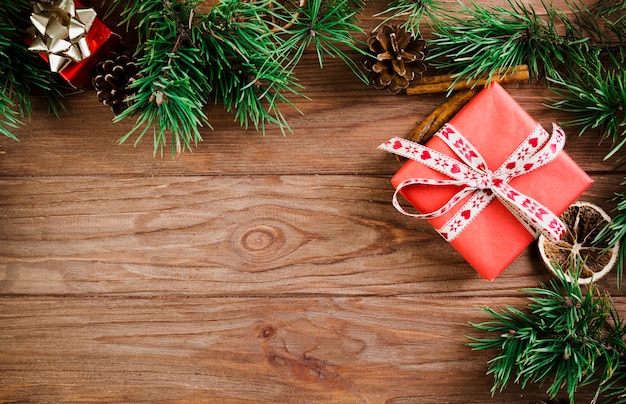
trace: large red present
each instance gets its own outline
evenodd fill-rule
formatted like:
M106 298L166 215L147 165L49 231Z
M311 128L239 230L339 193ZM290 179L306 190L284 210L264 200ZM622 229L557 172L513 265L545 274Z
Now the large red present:
M433 226L467 261L484 279L493 280L516 259L541 232L553 240L558 240L566 229L557 217L594 182L563 150L566 134L555 124L551 135L546 131L498 84L494 83L482 90L424 146L404 139L394 138L381 145L381 149L410 158L391 179L395 189L394 206L404 213L428 220ZM399 192L419 213L407 213L396 198Z

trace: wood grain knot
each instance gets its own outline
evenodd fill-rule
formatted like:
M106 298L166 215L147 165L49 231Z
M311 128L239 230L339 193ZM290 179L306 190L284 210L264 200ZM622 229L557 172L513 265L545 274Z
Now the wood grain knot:
M278 228L271 226L260 225L247 230L243 235L241 239L241 247L250 253L267 255L271 253L284 245L285 239L283 232Z
M260 327L257 334L258 338L265 339L270 339L275 336L277 331L275 327L271 325L265 325Z
M286 379L291 381L305 384L309 388L315 387L324 390L333 389L345 390L344 382L339 372L338 367L318 358L313 358L303 355L302 358L297 358L288 353L282 353L271 351L266 353L268 361L274 371Z
M238 227L232 235L231 240L232 248L236 255L251 263L266 263L280 258L296 250L303 242L300 232L287 224L277 220L268 219L251 223L246 223ZM245 270L250 271L264 270L267 268L250 266Z

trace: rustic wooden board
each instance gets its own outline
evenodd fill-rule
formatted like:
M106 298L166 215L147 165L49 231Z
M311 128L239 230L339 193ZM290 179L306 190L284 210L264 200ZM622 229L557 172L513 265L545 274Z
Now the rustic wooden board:
M375 148L391 136L403 136L445 99L443 95L393 96L362 84L340 61L328 59L321 71L313 54L307 54L296 72L309 99L294 100L301 112L284 109L293 131L284 135L272 126L264 134L241 128L219 104L207 110L214 129L203 128L204 143L178 156L153 157L151 140L116 144L133 122L111 123L112 116L90 91L69 96L60 120L47 114L43 100L37 98L30 123L16 131L21 141L0 140L0 402L83 402L356 403L533 403L546 398L541 386L513 387L490 398L491 377L484 375L491 352L472 352L467 346L468 322L487 320L476 307L485 304L498 308L525 303L523 289L550 278L532 244L495 282L482 280L427 223L402 216L391 206L392 188L389 181L402 162ZM570 128L566 150L596 181L581 199L612 209L611 198L626 174L621 162L602 160L611 145L599 142L597 131L580 137ZM551 93L543 84L506 85L506 89L544 127L572 118L544 106ZM626 308L625 292L617 289L614 275L601 280L600 286L615 296L622 314ZM368 33L383 19L372 15L383 6L371 3L359 23ZM503 0L487 0L480 4L505 5ZM580 400L589 402L589 392L581 393ZM100 2L84 0L102 11ZM455 8L456 1L446 0L446 7ZM540 8L540 0L526 2Z
M478 292L487 295L507 294L525 286L534 286L537 276L548 274L538 259L534 243L496 282L486 282L425 222L401 216L390 204L392 189L387 178L338 176L189 177L145 178L56 177L0 180L1 219L0 224L0 294L204 295L211 295L368 294L384 295L413 294L471 295ZM604 196L620 182L622 176L600 176L585 196L587 200L606 206Z
M470 351L467 336L483 336L468 325L468 321L478 322L488 320L477 307L483 304L480 298L438 299L414 297L291 298L133 299L97 298L0 298L0 374L0 396L4 401L63 402L172 402L391 403L493 402L530 403L545 399L545 393L535 385L522 392L511 388L490 399L491 376L484 376L487 366L484 353ZM490 301L493 308L525 303L522 298L497 298ZM626 301L622 299L619 306L626 309ZM590 399L582 392L580 399Z

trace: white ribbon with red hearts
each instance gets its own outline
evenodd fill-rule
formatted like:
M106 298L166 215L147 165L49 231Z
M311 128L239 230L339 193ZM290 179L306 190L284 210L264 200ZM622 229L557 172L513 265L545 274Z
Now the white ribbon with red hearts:
M534 199L512 188L508 183L514 178L525 174L553 161L562 150L565 144L565 134L559 126L554 123L552 136L538 124L530 134L495 171L491 171L478 151L467 139L450 124L445 124L435 135L445 142L461 160L457 160L425 146L402 138L393 138L378 147L383 150L408 158L450 177L449 179L412 178L402 181L396 188L393 198L393 206L405 215L423 219L431 219L442 215L449 211L464 198L471 195L465 204L437 231L448 241L454 240L494 198L498 199L524 226L536 238L540 233L555 243L562 237L566 230L565 226L555 214ZM401 189L414 185L446 186L453 185L463 187L447 203L435 211L427 213L409 213L399 204L398 195Z

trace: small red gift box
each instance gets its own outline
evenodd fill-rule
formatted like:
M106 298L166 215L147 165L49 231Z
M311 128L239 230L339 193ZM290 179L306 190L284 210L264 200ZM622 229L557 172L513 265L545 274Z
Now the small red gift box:
M58 72L68 83L75 87L90 87L95 70L95 66L104 59L107 54L111 51L121 51L123 48L122 40L120 36L112 32L100 19L96 17L91 24L89 29L85 35L86 45L88 46L90 55L79 61L69 61L69 63L64 63ZM74 0L72 8L78 10L82 8L81 2ZM49 60L49 55L44 52L39 54L47 63ZM50 42L60 38L46 38L43 46L47 46ZM33 44L33 38L26 38L29 45ZM44 19L49 15L44 11L42 15Z
M90 87L95 72L95 68L98 63L104 60L107 54L112 51L120 52L123 47L121 36L112 32L98 17L94 22L90 30L87 34L87 41L91 50L91 55L83 61L77 62L73 62L61 71L59 73L66 81L75 87Z
M504 188L503 197L489 199L494 192L488 189L478 191L490 201L473 213L471 218L449 242L484 279L493 280L516 259L537 236L529 231L535 220L534 214L520 217L518 211L529 207L539 212L538 218L546 212L555 219L594 182L567 154L550 141L542 140L545 146L538 144L533 134L539 130L548 135L499 84L494 83L477 94L449 123L450 127L443 129L425 145L428 149L417 149L402 142L403 148L414 154L415 160L408 160L393 177L391 182L400 194L423 215L434 212L449 204L449 210L437 217L427 217L430 223L447 239L447 231L457 218L462 222L466 213L470 215L470 207L477 199L473 186L452 184L449 176L420 162L419 156L425 156L432 161L436 160L437 152L455 159L449 174L458 177L464 173L473 179L470 183L493 182ZM478 154L482 156L478 168L490 172L477 180L476 171L465 166L462 154L467 159ZM538 156L526 163L517 161L514 155L528 153L535 145ZM454 142L463 146L456 152L443 140L448 138L448 133L463 135ZM400 142L394 139L380 146L385 150L399 154ZM509 168L517 174L509 176L502 186L499 180L490 177ZM520 194L523 198L517 207L507 208L507 195L514 201ZM565 137L560 128L555 127L561 138L561 149ZM546 164L543 159L551 150L554 154ZM526 205L529 200L537 201L539 208L532 204Z

